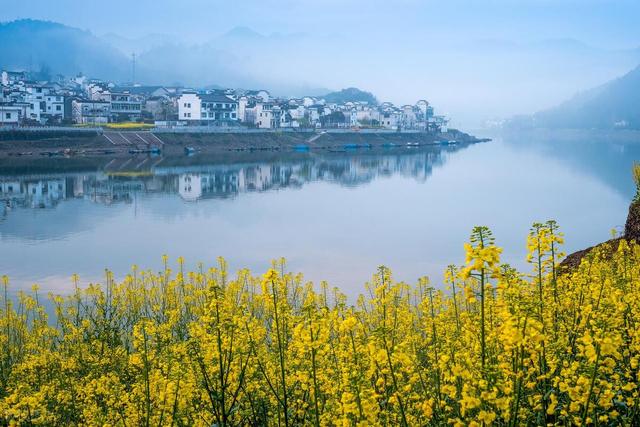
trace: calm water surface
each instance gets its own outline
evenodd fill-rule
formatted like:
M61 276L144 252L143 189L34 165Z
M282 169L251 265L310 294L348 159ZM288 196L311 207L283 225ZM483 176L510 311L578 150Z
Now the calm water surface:
M0 274L10 275L12 289L27 289L36 281L44 291L68 292L71 273L78 273L83 282L100 281L106 267L122 277L133 263L155 270L160 269L162 253L174 259L182 255L193 268L199 261L214 265L216 256L224 256L234 270L245 266L262 273L273 258L286 257L290 270L303 272L308 280L326 280L355 296L380 263L391 267L397 279L412 282L426 274L439 286L445 265L464 262L463 245L474 225L488 225L504 250L503 260L525 269L525 237L532 222L556 218L565 233L567 253L607 239L612 228L622 228L633 191L629 166L640 157L640 143L615 143L583 137L572 140L509 138L471 146L424 149L391 149L378 152L308 153L272 155L252 154L215 164L197 159L136 159L129 162L115 161L100 170L88 172L0 171Z

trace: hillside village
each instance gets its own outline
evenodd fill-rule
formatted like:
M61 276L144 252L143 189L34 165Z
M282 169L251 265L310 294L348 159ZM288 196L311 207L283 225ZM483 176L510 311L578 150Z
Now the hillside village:
M419 100L413 105L397 106L389 102L382 103L345 99L340 102L328 102L322 97L307 96L299 98L276 97L264 90L220 89L198 90L190 88L167 86L121 85L80 75L73 77L58 76L44 80L24 71L2 71L0 82L0 127L31 126L103 126L112 123L147 123L159 128L198 127L204 129L228 128L281 129L339 128L348 129L368 128L390 130L409 130L431 132L447 132L448 118L436 114L427 100Z

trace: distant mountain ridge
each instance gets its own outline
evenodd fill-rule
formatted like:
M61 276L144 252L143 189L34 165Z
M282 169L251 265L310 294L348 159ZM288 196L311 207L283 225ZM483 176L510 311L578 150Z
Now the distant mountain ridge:
M130 77L131 71L129 60L117 50L107 43L89 32L52 22L25 19L0 24L0 67L7 69L37 71L47 67L54 74L74 75L79 72L99 78L109 78L121 80Z
M0 24L0 69L37 72L43 68L52 74L75 75L80 72L90 77L110 80L120 83L129 83L133 80L132 53L136 53L136 81L154 85L180 85L198 87L210 85L229 87L268 88L273 94L294 96L315 95L328 92L326 88L300 81L280 81L264 75L264 70L255 66L262 58L252 60L251 55L255 55L242 46L250 45L259 52L271 43L276 43L290 36L279 35L264 36L248 28L239 27L217 38L199 45L187 45L164 34L153 34L135 40L108 33L100 38L91 32L48 21L23 19ZM289 37L299 39L303 35L297 34Z
M528 127L558 129L640 129L640 65L623 76L597 87L578 94L569 100L556 107L536 113L531 116L519 117L511 120L510 127Z

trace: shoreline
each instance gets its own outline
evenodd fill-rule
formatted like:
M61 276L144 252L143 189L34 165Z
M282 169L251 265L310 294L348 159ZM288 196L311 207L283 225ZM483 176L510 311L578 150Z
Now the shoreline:
M322 150L339 151L357 149L368 149L381 147L468 144L489 141L455 130L444 133L376 132L361 132L357 131L337 132L326 131L318 132L311 131L281 132L268 131L258 132L172 132L159 130L155 131L131 131L75 132L63 130L51 131L45 130L41 131L23 130L12 130L3 136L0 132L0 158L32 157L81 157L126 156L148 152L161 153L165 156L185 155L185 149L195 153L218 153L228 151L261 151Z
M149 153L98 155L53 156L43 155L21 156L0 156L0 177L6 177L27 174L36 174L81 173L93 171L117 170L121 172L125 170L147 170L158 166L167 167L192 167L223 164L227 165L279 161L303 161L313 158L331 159L387 155L398 156L410 156L418 153L447 151L452 152L465 149L472 144L465 143L452 145L426 144L418 146L392 146L337 150L337 149L316 148L307 150L284 149L278 150L239 150L231 149L197 153L193 155L178 154L168 155L165 150L161 155Z

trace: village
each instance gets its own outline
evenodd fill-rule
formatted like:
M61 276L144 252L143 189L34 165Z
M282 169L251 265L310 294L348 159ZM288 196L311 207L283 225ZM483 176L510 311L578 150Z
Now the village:
M89 78L81 74L71 77L59 75L45 78L25 71L2 71L0 82L0 127L102 127L117 124L137 124L164 129L208 131L241 129L270 130L341 129L346 131L365 129L438 133L447 131L448 118L436 114L427 100L418 100L415 104L398 106L389 102L375 103L367 101L345 99L339 102L329 102L321 96L287 97L274 96L265 90L221 89L198 89L174 86L151 86L136 84L119 85L113 82Z

